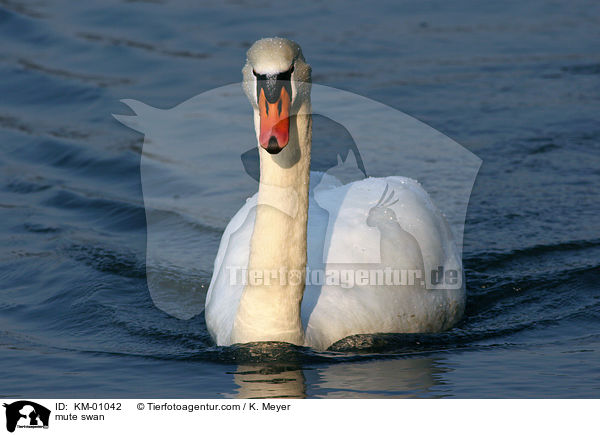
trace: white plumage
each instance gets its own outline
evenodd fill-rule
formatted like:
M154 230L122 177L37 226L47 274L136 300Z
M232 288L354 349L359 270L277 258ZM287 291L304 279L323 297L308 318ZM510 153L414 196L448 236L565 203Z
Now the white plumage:
M436 269L440 265L446 269L460 270L460 259L447 224L422 187L414 180L402 177L370 178L343 185L333 177L319 173L311 173L311 186L309 198L307 249L308 274L325 269L323 275L327 276L327 271L367 269L383 270L387 267L406 270ZM304 345L318 349L325 349L337 341L353 334L384 333L438 332L451 327L462 316L465 300L464 285L456 289L427 289L417 281L414 286L356 285L306 285L301 310L302 325L305 331ZM219 345L231 345L231 331L244 287L238 278L238 285L230 285L230 270L241 271L247 269L258 194L250 198L230 221L222 237L206 302L206 311L212 336ZM395 214L399 227L410 231L418 245L403 243L407 237L393 228L393 218L382 209L378 217L376 205L387 187L398 201L389 207ZM382 237L388 245L396 247L393 257L381 247ZM377 226L368 226L369 215L375 218Z
M218 345L260 341L285 341L324 350L337 341L353 334L437 332L449 328L460 319L464 311L465 293L460 256L448 225L423 188L414 180L402 177L368 178L344 185L329 173L311 173L309 190L309 171L311 143L310 100L310 71L297 44L278 38L268 38L257 42L249 51L244 73L244 89L254 109L255 129L259 129L260 121L254 71L276 72L293 66L290 141L276 155L260 147L261 181L258 193L249 199L231 220L223 234L206 300L205 315L209 332ZM249 283L243 280L245 270L308 269L307 282ZM413 270L418 272L413 282L408 280Z

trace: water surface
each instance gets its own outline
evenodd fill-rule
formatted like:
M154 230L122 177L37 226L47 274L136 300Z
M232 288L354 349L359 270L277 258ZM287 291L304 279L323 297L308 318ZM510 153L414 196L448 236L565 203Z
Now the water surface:
M600 397L600 232L598 187L600 180L600 50L600 6L595 2L510 1L499 3L426 1L413 4L389 1L350 6L341 1L301 3L263 1L259 6L242 1L204 3L167 1L84 1L0 2L0 96L0 290L0 395L10 397ZM257 38L274 34L297 39L313 69L315 82L365 95L418 118L462 144L483 159L466 218L464 254L469 293L465 321L444 334L374 337L360 347L341 345L328 353L282 345L221 348L212 345L202 315L181 321L154 307L147 289L145 264L146 224L140 178L140 155L143 137L118 123L110 113L126 113L119 99L134 98L160 108L170 108L203 91L239 81L246 48ZM203 249L197 274L173 270L174 278L206 286L212 274L212 264L225 222L198 230Z

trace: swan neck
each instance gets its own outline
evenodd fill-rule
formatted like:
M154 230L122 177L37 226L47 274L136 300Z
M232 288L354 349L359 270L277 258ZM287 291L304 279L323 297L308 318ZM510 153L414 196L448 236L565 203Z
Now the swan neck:
M304 334L301 321L300 310L305 285L309 179L312 121L309 109L290 118L289 144L278 154L272 155L260 147L260 180L254 229L251 240L247 279L232 331L232 344L258 341L281 341L300 345L304 344Z

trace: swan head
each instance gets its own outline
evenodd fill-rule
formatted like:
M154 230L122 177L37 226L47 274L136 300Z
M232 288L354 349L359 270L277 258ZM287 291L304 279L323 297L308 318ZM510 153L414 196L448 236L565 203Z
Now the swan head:
M277 154L288 144L290 117L299 113L304 104L310 102L311 75L311 68L305 61L300 46L291 40L273 37L259 40L252 45L248 51L246 63L242 70L243 78L243 88L254 110L256 131L259 145L271 154Z

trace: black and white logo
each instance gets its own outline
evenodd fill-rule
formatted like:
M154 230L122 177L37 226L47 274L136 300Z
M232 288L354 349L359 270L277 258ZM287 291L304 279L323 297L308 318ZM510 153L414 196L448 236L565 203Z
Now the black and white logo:
M7 404L2 405L6 408L6 427L9 432L14 432L16 428L48 428L51 411L43 406L31 401L22 400Z

